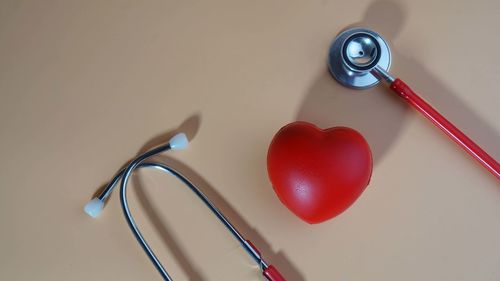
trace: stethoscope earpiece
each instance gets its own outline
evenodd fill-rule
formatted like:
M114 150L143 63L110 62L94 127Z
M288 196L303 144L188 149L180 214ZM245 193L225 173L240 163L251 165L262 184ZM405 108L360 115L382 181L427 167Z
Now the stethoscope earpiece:
M97 218L101 213L104 207L104 201L103 201L98 198L93 198L92 200L87 203L84 207L84 211L91 217L93 218Z
M173 150L182 150L187 148L189 143L187 136L183 133L179 133L175 135L169 140L169 142L170 148Z

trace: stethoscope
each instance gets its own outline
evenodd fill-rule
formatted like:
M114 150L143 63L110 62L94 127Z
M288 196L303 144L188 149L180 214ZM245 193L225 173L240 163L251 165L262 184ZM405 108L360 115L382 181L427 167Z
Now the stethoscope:
M120 201L127 223L138 242L141 246L164 280L173 280L165 268L161 263L152 250L139 230L130 211L127 198L127 186L129 178L134 171L141 168L153 168L174 176L192 190L205 204L224 225L239 242L246 251L258 265L263 275L270 281L285 281L285 279L273 265L270 265L264 260L259 251L249 240L245 239L242 235L235 227L196 185L176 170L164 164L152 162L146 162L147 159L160 153L170 150L181 150L186 148L189 143L185 134L179 133L170 139L168 143L157 147L146 152L138 156L134 159L124 168L117 173L100 194L85 205L84 210L88 215L94 218L99 216L105 204L106 200L120 181Z
M402 81L391 76L388 72L391 61L391 56L389 46L379 34L371 30L360 28L353 28L340 33L334 41L330 49L328 61L330 72L337 81L350 88L363 89L373 87L383 80L390 84L390 88L414 107L449 136L499 179L500 179L500 167L497 161L490 156L476 144L416 94ZM86 213L95 218L100 214L108 197L120 181L120 199L125 218L133 234L160 274L166 280L172 280L172 278L153 252L136 225L128 205L126 190L129 178L134 171L141 168L153 168L174 176L186 185L196 194L227 228L258 265L266 279L270 281L281 281L285 280L275 267L267 263L253 244L244 238L241 234L204 194L188 179L180 173L167 165L153 162L145 162L148 158L168 150L179 150L187 147L188 141L185 135L181 133L176 135L167 143L150 150L136 157L124 168L119 171L100 194L85 205L84 209Z
M382 80L389 84L390 88L433 123L468 153L472 156L498 179L500 179L500 167L499 163L431 106L416 94L411 88L398 78L394 78L388 71L391 64L391 54L389 46L385 40L377 33L371 30L363 28L351 28L340 33L334 40L330 48L328 61L329 69L333 77L340 83L345 86L356 89L366 89L375 86Z

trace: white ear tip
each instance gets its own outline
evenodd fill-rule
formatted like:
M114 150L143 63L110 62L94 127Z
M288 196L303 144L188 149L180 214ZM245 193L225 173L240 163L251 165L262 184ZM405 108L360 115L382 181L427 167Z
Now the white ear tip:
M187 148L188 144L188 140L186 135L183 133L179 133L170 139L169 143L172 150L181 150Z
M94 218L98 217L100 214L104 206L104 202L101 200L97 198L94 198L86 204L84 208L84 211L90 216Z

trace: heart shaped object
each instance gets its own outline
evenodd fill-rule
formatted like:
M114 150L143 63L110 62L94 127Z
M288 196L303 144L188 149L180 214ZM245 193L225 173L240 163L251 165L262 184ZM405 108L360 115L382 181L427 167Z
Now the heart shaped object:
M369 183L372 171L372 155L368 144L362 135L355 130L345 127L338 127L322 130L312 124L304 122L295 122L285 126L275 135L269 148L267 160L268 173L274 189L282 203L296 215L306 222L313 224L322 222L338 215L348 208L361 194Z

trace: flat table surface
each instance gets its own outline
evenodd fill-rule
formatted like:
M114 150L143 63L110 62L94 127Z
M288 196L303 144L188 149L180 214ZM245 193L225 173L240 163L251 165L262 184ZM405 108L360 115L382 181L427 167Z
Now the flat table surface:
M331 40L342 30L351 25L370 27L383 35L390 44L393 54L392 73L404 79L424 98L496 158L500 160L500 72L499 1L409 1L322 1L0 1L0 274L0 280L161 280L159 275L136 242L123 217L118 192L113 194L100 217L92 220L81 209L122 165L139 153L167 139L174 132L185 131L191 140L188 150L163 153L159 158L190 177L249 240L259 247L267 261L277 266L288 280L500 280L500 182L414 110L382 85L362 92L341 87L327 72L326 59ZM271 139L280 127L295 120L309 121L321 127L348 126L360 131L370 143L374 158L374 172L370 185L352 207L335 219L313 226L301 221L280 203L266 175L266 153ZM144 170L135 174L128 193L132 211L141 230L175 280L263 280L256 265L204 205L179 182L159 172Z

